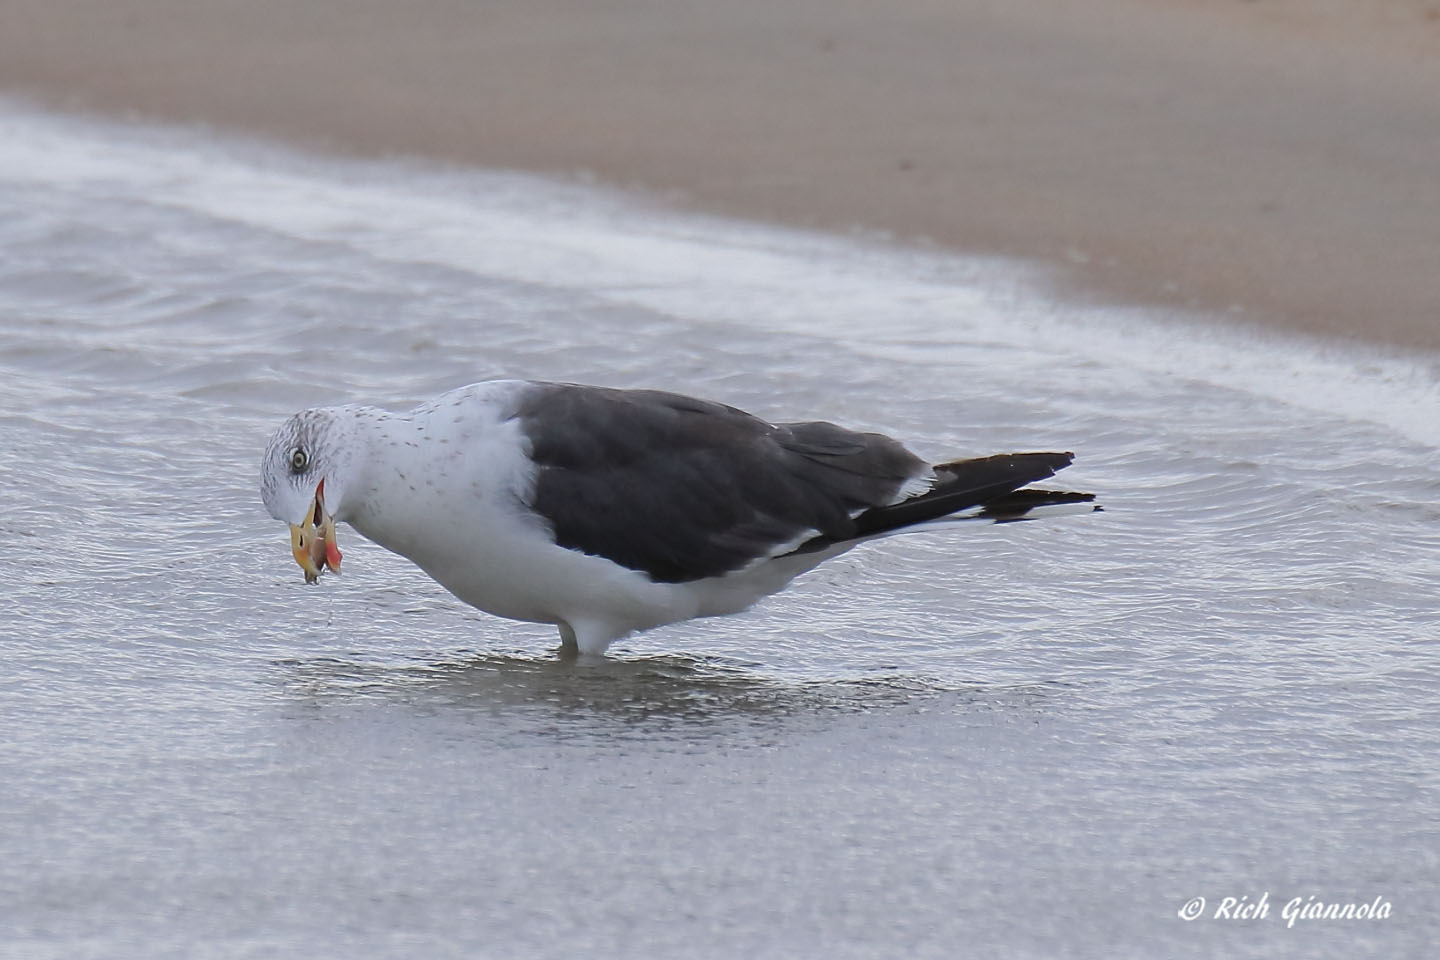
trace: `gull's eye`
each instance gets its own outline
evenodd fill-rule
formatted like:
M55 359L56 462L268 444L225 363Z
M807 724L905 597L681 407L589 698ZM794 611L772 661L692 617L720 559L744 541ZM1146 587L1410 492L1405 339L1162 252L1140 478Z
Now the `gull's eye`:
M309 458L307 452L302 448L297 447L290 453L290 465L292 472L298 474L304 472L309 464Z

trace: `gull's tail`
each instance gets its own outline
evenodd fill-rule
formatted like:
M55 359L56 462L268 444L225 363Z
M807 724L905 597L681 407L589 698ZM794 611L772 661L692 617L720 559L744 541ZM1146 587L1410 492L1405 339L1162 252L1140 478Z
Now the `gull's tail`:
M1027 519L1035 508L1054 505L1094 503L1094 494L1027 488L1027 484L1050 477L1073 461L1073 453L1037 452L998 455L934 465L937 481L928 492L892 505L873 508L854 517L855 531L850 537L817 537L796 548L795 553L808 553L848 540L869 539L921 523L953 517L957 519L982 519L1004 522ZM957 518L964 511L975 511Z

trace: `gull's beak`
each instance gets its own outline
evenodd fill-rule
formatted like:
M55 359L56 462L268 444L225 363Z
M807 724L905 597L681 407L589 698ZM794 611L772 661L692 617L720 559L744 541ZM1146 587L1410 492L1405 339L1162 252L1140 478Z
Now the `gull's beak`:
M325 509L323 495L324 483L323 478L316 489L313 503L301 524L291 524L292 554L304 573L305 581L309 583L317 582L322 572L326 569L339 574L342 556L337 544L334 520Z

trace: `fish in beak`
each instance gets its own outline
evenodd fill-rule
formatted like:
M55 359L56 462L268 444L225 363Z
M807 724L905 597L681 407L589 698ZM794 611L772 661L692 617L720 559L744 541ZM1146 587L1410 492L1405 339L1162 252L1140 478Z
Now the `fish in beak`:
M325 569L339 574L342 556L337 544L334 520L326 510L324 504L324 479L316 487L314 501L301 524L291 524L292 554L304 573L305 583L316 583Z

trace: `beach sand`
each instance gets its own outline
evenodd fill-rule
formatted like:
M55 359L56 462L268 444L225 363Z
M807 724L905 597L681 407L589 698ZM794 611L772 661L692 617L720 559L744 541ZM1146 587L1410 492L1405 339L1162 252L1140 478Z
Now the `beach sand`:
M1214 311L1238 320L1415 347L1440 348L1440 0L1097 0L1083 5L1029 0L736 0L718 5L664 0L494 0L8 0L0 9L0 91L64 108L209 124L345 152L418 155L485 166L574 174L647 189L678 206L821 228L868 230L970 252L1027 257L1062 267L1067 293Z

